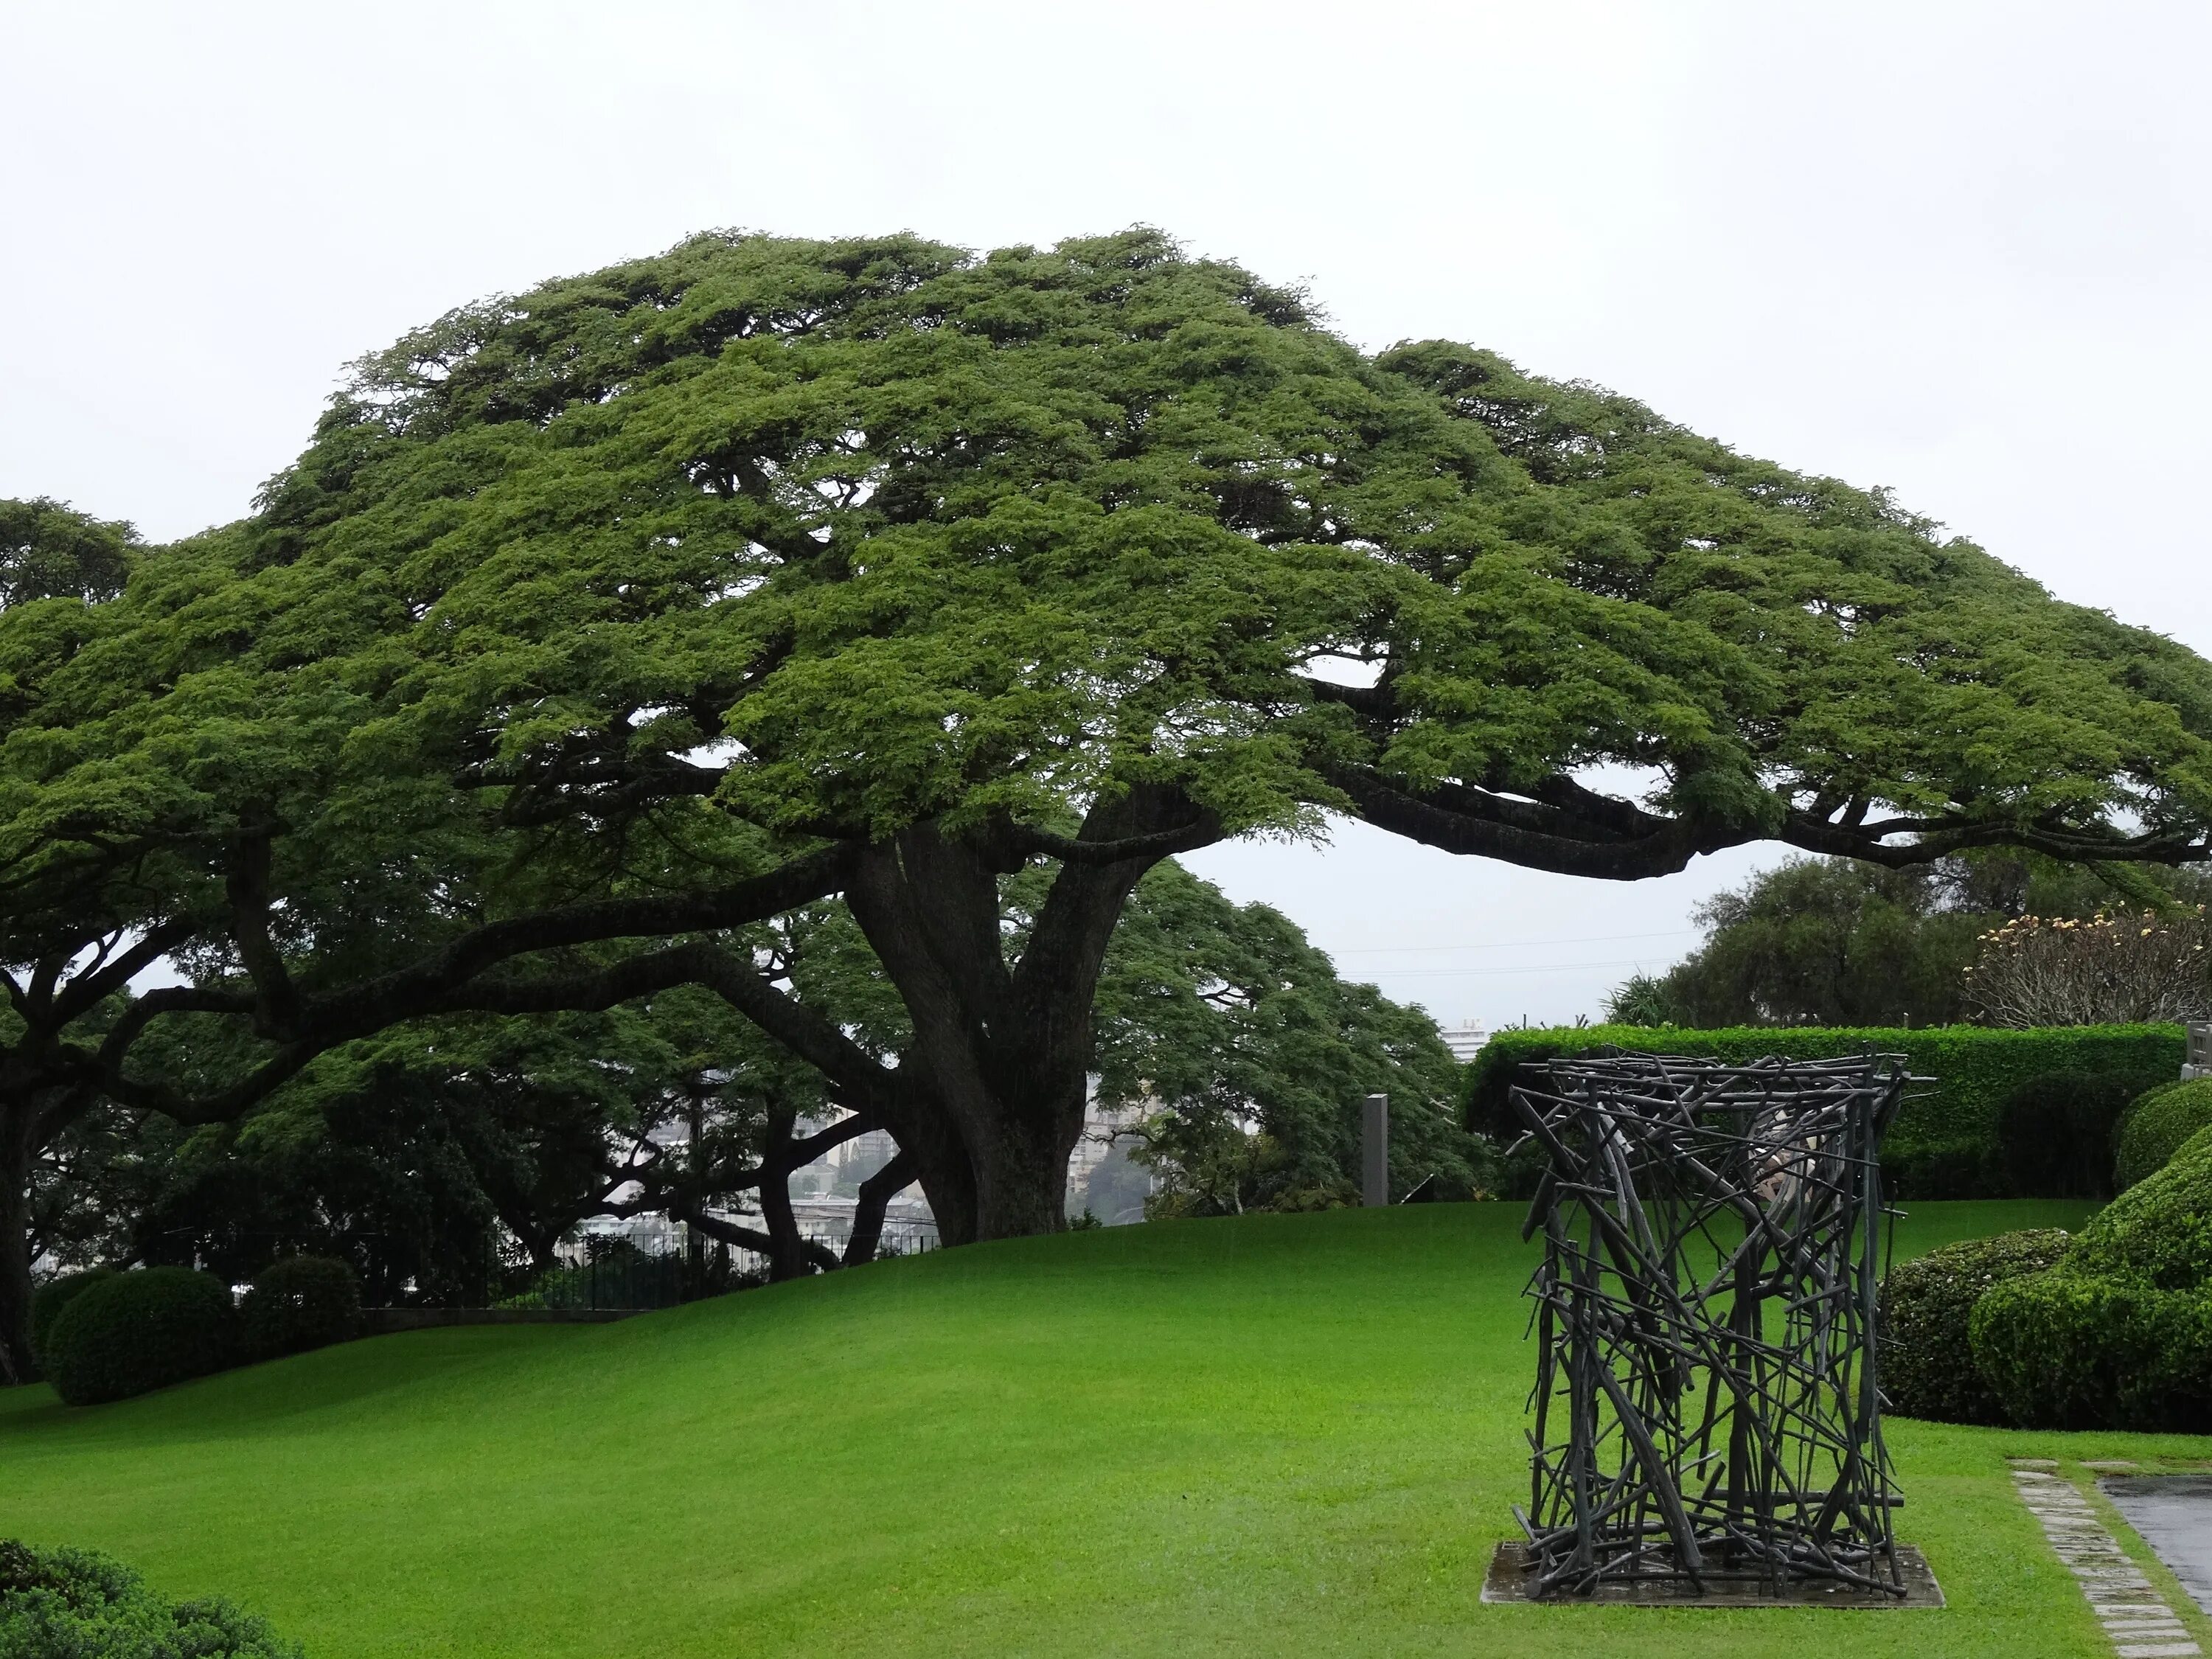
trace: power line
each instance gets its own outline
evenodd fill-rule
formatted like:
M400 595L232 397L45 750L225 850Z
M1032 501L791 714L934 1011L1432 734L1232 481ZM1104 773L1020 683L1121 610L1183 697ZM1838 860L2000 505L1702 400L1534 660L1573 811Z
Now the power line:
M1641 969L1644 964L1641 959L1620 959L1610 961L1503 968L1473 968L1395 970L1370 968L1364 970L1376 979L1398 979L1409 977L1496 976L1620 969L1625 968Z
M1692 927L1657 932L1616 935L1490 942L1479 944L1429 946L1359 947L1330 951L1331 956L1389 954L1429 954L1460 951L1539 948L1563 944L1613 942L1681 937L1698 933L1702 931Z

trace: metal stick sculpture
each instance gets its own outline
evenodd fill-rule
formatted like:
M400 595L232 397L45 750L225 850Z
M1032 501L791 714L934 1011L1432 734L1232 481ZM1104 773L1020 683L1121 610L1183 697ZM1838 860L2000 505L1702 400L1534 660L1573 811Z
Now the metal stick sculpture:
M1530 1285L1540 1358L1534 1397L1533 1503L1517 1516L1529 1537L1534 1595L1587 1595L1626 1581L1662 1581L1691 1595L1722 1588L1778 1595L1790 1580L1840 1581L1878 1597L1905 1595L1891 1524L1896 1498L1881 1438L1874 1334L1876 1291L1886 1254L1878 1148L1909 1079L1898 1056L1728 1065L1694 1059L1628 1054L1549 1061L1542 1085L1516 1088L1514 1105L1549 1159L1523 1233L1544 1232L1545 1256Z

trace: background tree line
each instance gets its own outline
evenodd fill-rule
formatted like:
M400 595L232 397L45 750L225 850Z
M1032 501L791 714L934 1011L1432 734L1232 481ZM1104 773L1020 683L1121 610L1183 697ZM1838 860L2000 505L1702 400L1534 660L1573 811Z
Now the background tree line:
M1978 853L1895 871L1849 860L1793 860L1707 902L1692 914L1706 937L1699 947L1663 974L1634 975L1607 997L1605 1017L1618 1024L1716 1028L1741 1025L1918 1026L1978 1022L1988 1014L1972 978L1985 936L2025 917L2084 921L2124 909L2131 919L2126 933L2153 924L2188 933L2185 952L2197 943L2195 908L2212 902L2212 881L2198 871L2071 864L2015 854ZM2136 1018L2124 1000L2141 988L2112 985L2100 999L2094 988L2073 1016L2054 1011L2036 1023L2073 1024ZM2094 979L2100 966L2084 957L2072 969L2075 979Z

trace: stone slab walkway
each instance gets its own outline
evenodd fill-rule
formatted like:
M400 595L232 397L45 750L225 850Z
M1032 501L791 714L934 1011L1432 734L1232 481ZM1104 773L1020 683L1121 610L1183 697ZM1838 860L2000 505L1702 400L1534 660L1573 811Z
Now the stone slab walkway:
M2022 1498L2064 1565L2073 1573L2120 1659L2177 1659L2201 1654L2200 1648L2145 1574L2120 1548L2086 1498L2052 1469L2027 1460L2014 1460L2013 1477Z

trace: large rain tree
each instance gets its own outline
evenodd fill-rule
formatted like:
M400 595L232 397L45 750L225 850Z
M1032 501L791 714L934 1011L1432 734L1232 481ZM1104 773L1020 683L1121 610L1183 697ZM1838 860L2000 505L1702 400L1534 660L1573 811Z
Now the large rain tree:
M459 1006L520 1011L689 980L710 986L891 1128L952 1242L1053 1229L1091 1062L1093 988L1115 920L1151 864L1227 836L1314 830L1333 811L1455 852L1601 878L1636 879L1755 839L1902 866L1996 843L2083 860L2203 860L2212 813L2212 671L2172 641L2055 600L1995 558L1870 494L1747 459L1607 392L1534 380L1486 352L1432 342L1367 356L1328 331L1300 295L1135 233L981 257L906 237L826 243L730 235L456 312L368 360L251 520L147 556L70 660L44 665L35 707L11 708L0 857L18 872L192 845L198 915L221 915L189 1006L250 1024L272 1078L368 1028ZM842 895L909 1016L912 1042L888 1066L777 986L724 930L832 893ZM131 1098L158 1094L113 1038L55 1061ZM640 940L621 971L564 967L559 951L605 938ZM1027 926L1005 927L1002 884L1025 870L1045 888ZM169 922L157 894L133 939Z

